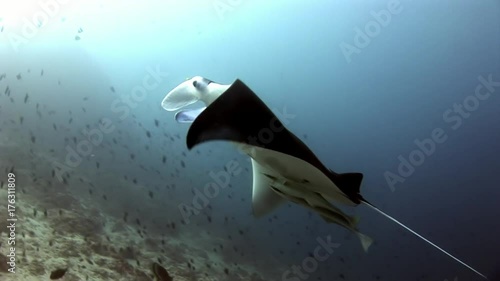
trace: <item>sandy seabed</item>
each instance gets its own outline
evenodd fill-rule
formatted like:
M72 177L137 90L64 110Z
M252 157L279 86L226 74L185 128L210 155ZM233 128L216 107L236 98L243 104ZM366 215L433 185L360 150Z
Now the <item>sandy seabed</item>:
M16 203L16 214L18 218L16 225L16 268L14 274L6 272L8 268L6 254L9 254L7 219L7 209L4 204L0 205L0 226L2 230L0 251L1 267L0 280L25 281L49 280L50 271L60 268L69 268L62 280L69 281L76 280L155 280L150 267L153 262L160 262L176 281L191 280L263 280L254 268L245 268L241 263L236 271L231 265L226 265L217 254L194 248L185 239L156 237L141 238L136 227L124 223L120 220L103 214L97 209L84 206L68 194L60 193L54 196L66 203L70 208L55 207L49 203L42 204L40 200L26 193ZM0 198L7 198L7 188L0 189ZM231 268L229 275L224 273L224 268ZM35 217L34 209L38 210ZM46 208L47 216L43 213Z
M69 268L64 277L58 280L68 281L131 280L155 280L151 268L154 261L166 268L175 281L193 280L216 281L235 281L242 280L253 281L274 280L264 276L261 270L256 269L255 265L240 263L236 266L220 253L200 247L200 241L207 246L224 243L223 239L200 233L166 236L151 234L145 234L140 227L135 224L103 212L97 203L84 198L77 198L66 185L58 184L51 184L47 180L39 179L33 182L33 173L28 169L15 168L16 179L30 178L31 184L18 185L16 191L15 214L17 218L15 234L15 273L8 273L7 255L11 246L8 242L9 233L7 217L7 191L6 177L9 165L3 161L1 167L7 167L0 192L0 238L0 280L19 281L30 281L49 280L51 271L61 268ZM198 242L192 243L193 234Z

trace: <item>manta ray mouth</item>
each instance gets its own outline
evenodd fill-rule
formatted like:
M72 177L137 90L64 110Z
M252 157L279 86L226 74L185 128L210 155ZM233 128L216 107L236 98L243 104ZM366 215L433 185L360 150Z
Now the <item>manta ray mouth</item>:
M203 78L203 80L206 84L207 85L212 84L210 83L214 82L206 78Z
M196 88L200 89L204 89L205 88L213 82L213 81L210 80L206 78L202 77L201 80L202 81L194 81L193 84Z
M207 107L202 107L200 108L190 109L178 111L175 115L175 120L179 123L192 123L206 108Z

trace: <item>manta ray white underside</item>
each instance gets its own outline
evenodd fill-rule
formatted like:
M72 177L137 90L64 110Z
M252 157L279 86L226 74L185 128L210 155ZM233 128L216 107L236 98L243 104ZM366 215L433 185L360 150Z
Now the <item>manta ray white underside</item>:
M180 84L167 94L161 104L166 111L177 111L175 118L179 123L191 123L186 140L189 149L206 141L219 140L231 142L252 159L253 184L252 205L254 216L260 217L270 213L284 202L290 201L312 210L321 216L325 221L337 224L355 233L359 238L363 248L366 252L374 240L359 232L356 225L358 220L334 206L332 202L350 206L355 206L362 203L396 223L487 280L484 275L392 217L386 214L364 199L359 192L362 178L362 173L352 173L338 174L326 168L305 144L288 131L267 107L240 79L229 85L221 85L198 75ZM273 136L273 141L264 145L257 145L248 141L250 136L254 136L273 121L284 128ZM205 103L203 107L192 109L181 109L198 101Z

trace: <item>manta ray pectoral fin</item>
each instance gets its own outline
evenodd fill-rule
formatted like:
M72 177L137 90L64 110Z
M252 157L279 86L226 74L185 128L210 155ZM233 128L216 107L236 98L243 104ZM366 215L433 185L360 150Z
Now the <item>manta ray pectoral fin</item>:
M169 93L162 102L162 107L168 111L175 111L201 99L208 107L196 117L189 129L186 140L187 149L191 150L195 146L205 142L218 140L237 143L241 150L262 165L272 173L264 172L269 176L256 172L260 165L254 165L254 214L265 214L280 204L283 198L316 210L318 206L311 206L311 193L319 193L326 199L331 199L343 204L353 206L364 203L373 209L417 236L476 273L486 279L487 277L409 228L380 210L365 200L360 194L360 187L363 175L359 173L338 174L326 168L324 164L317 158L308 146L287 129L277 117L255 93L239 79L230 85L220 85L202 77L196 77L181 84ZM351 227L353 220L346 221L341 217L337 217L338 212L326 215L338 221L340 225ZM372 240L359 233L363 248L367 249ZM292 196L293 191L299 192L296 196ZM273 181L272 177L276 177L278 181ZM275 182L276 187L270 186Z
M252 158L253 179L252 202L253 215L256 217L260 217L265 215L271 212L280 205L286 201L283 197L277 194L270 186L273 182L272 178L275 178L270 175L268 171L253 159Z
M182 110L176 113L175 116L175 120L179 123L192 123L203 111L207 107L201 107L203 108L194 109Z
M188 149L205 142L218 140L234 142L242 144L245 152L251 157L259 160L261 164L274 169L288 180L310 186L315 186L319 189L323 188L322 193L328 195L329 199L333 199L348 205L356 205L360 203L359 198L360 185L363 177L362 173L354 173L338 174L326 168L306 144L289 131L279 119L255 93L238 78L197 117L190 127L187 135L186 142ZM277 165L285 169L278 171Z

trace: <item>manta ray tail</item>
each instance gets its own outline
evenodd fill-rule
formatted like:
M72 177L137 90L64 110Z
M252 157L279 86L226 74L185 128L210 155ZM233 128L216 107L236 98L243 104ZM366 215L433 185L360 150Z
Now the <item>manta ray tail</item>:
M461 264L474 272L483 278L487 280L489 279L486 276L467 264L459 259L440 247L435 244L416 232L394 218L382 211L370 203L365 200L362 200L363 203L372 209L381 214L387 218L391 220L407 230L418 237L434 247L450 257Z

